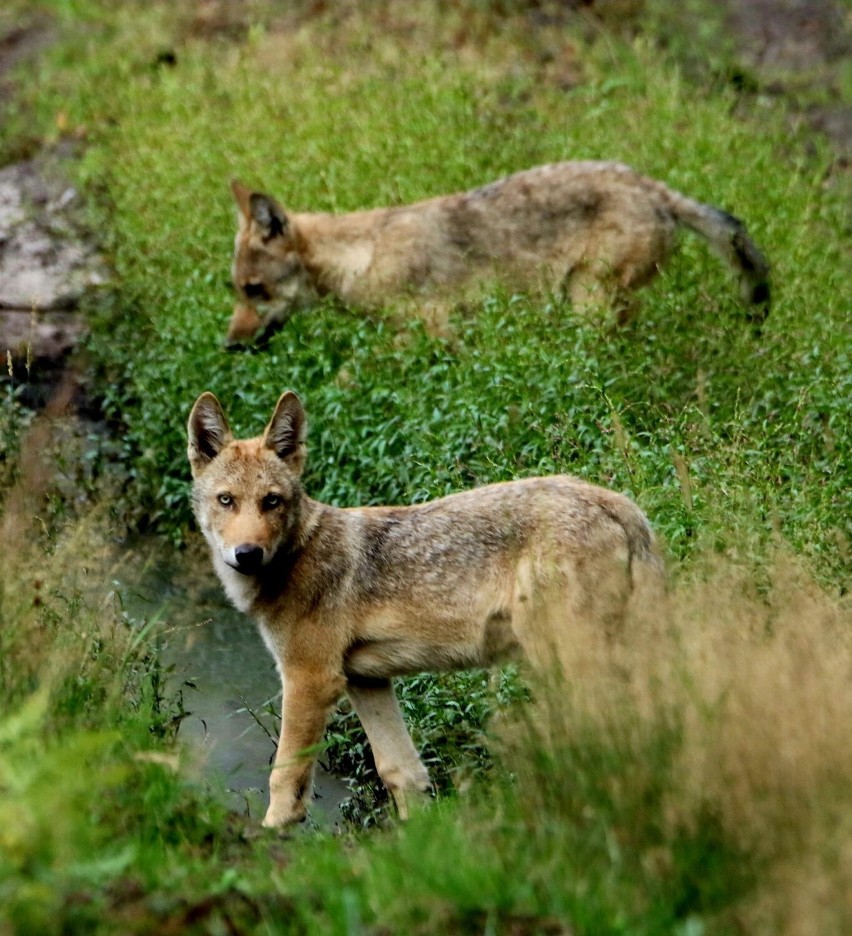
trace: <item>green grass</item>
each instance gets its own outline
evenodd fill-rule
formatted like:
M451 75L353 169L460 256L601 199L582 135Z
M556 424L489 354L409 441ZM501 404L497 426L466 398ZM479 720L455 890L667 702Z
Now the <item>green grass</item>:
M338 504L418 500L480 482L564 469L632 493L646 508L675 553L682 556L714 514L751 532L778 526L785 537L836 575L835 550L850 451L846 404L851 394L847 315L850 297L840 244L844 201L823 181L830 156L794 130L778 102L765 101L758 120L732 117L733 93L690 86L645 41L629 45L605 34L576 48L585 81L567 91L542 80L536 57L549 48L546 32L485 43L477 61L461 66L426 11L424 39L376 35L356 16L344 29L319 21L285 34L255 26L242 45L198 43L170 6L131 6L70 26L72 39L32 95L46 127L58 111L89 134L80 177L98 198L96 216L118 274L118 290L90 343L108 415L120 425L133 485L131 510L180 539L188 521L183 436L186 413L197 393L210 388L224 401L239 433L258 433L280 391L291 386L303 396L311 420L308 489ZM755 338L736 306L734 285L702 245L688 239L664 277L645 295L642 319L626 332L589 328L557 299L494 295L461 322L448 345L419 334L400 348L397 334L375 320L327 309L295 318L264 355L229 355L220 347L230 308L229 259L235 220L226 180L236 175L300 209L337 210L400 202L474 185L528 165L565 158L618 158L743 217L773 262L776 305L761 337ZM685 510L671 453L684 458L692 483L693 510ZM173 49L176 66L157 65L157 54Z
M845 820L831 803L849 804L850 773L841 751L819 748L821 713L836 705L835 738L848 723L848 614L835 630L832 598L847 589L850 526L849 307L843 183L830 154L776 98L737 94L725 83L729 49L709 65L713 78L698 84L648 34L632 40L583 17L549 25L527 17L524 4L428 4L282 8L259 0L220 14L218 33L193 16L194 4L45 2L59 40L22 79L0 132L0 155L66 134L85 140L77 172L116 274L115 286L92 301L86 361L115 438L124 484L104 498L120 527L152 526L177 543L191 540L184 427L191 403L203 389L217 393L239 434L259 433L283 388L299 391L310 418L307 490L338 505L416 501L490 481L564 470L629 493L645 508L668 546L675 581L700 581L708 552L736 569L676 616L678 638L659 638L652 659L636 658L649 690L610 704L570 696L553 747L530 722L525 741L504 727L495 757L479 737L490 711L527 712L511 674L494 688L483 674L409 682L402 703L445 793L440 803L403 826L336 838L317 833L280 841L227 814L187 764L174 771L170 741L181 707L165 696L150 629L99 603L108 581L73 589L65 564L91 550L84 525L36 542L29 562L52 581L33 608L29 570L6 574L0 636L0 932L454 932L701 933L757 930L794 933L797 920L813 918L820 933L842 918L819 893L843 894ZM685 236L675 260L643 297L642 316L625 331L581 322L558 297L491 294L455 320L447 340L329 305L292 319L263 354L228 354L221 348L232 300L228 274L236 213L227 186L231 176L271 192L296 210L345 210L406 201L468 187L537 163L568 158L618 159L742 217L773 263L775 305L761 335L755 336L735 300L735 285L701 243ZM6 488L28 471L14 460L29 419L10 391L0 403L0 475ZM343 716L333 726L329 756L351 775L369 781L353 718ZM793 552L817 576L781 576L771 570L779 550ZM746 610L713 620L723 597L746 599ZM774 759L757 741L776 737ZM783 895L806 894L792 910Z
M56 544L37 606L24 608L26 573L7 567L4 577L4 645L3 716L0 720L0 919L10 932L75 933L231 932L348 934L353 932L550 933L568 925L578 934L778 931L786 913L809 909L817 926L788 932L842 932L849 866L841 851L848 834L852 760L835 733L852 719L852 694L848 686L849 620L793 565L774 578L765 597L742 597L750 572L731 582L732 566L678 591L671 619L633 633L615 659L600 655L599 635L577 633L575 683L535 687L536 707L524 706L493 729L498 763L485 777L469 779L462 797L445 797L404 825L340 837L305 829L284 840L230 815L169 743L180 710L161 694L157 665L149 650L153 628L125 618L118 605L90 604L73 585L81 544L97 542L98 529L86 523ZM788 861L797 871L794 906L783 900ZM20 676L29 667L42 677L38 691ZM593 671L581 662L591 650L602 664Z

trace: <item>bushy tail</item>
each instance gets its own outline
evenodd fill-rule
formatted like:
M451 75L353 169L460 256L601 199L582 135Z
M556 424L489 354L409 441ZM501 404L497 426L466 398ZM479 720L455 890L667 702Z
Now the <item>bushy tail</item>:
M626 532L629 546L631 589L631 593L628 604L628 616L643 615L654 615L661 612L666 593L666 582L665 565L657 542L647 520L638 509L630 514L621 518L621 523Z
M769 278L770 265L764 255L749 237L743 222L729 213L668 190L670 208L677 222L705 238L715 252L731 266L738 276L743 300L751 306L751 318L759 322L765 319L769 311L771 300Z

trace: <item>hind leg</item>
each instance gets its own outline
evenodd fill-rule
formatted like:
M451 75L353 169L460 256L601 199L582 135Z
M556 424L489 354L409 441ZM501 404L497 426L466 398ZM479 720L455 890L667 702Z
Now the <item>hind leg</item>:
M387 679L362 679L350 677L347 684L347 693L368 737L381 781L392 795L401 819L409 818L408 797L428 792L431 788L430 778L415 748L403 719L391 680Z
M638 316L640 304L638 299L635 295L623 290L616 290L612 304L612 310L616 326L622 327L626 326L635 321Z
M577 314L591 321L600 317L601 310L608 314L615 307L619 291L611 271L590 265L582 264L572 269L563 283L563 289L567 294L573 309Z
M635 290L654 276L631 268L616 274L611 268L584 266L571 271L567 280L567 293L573 309L590 321L600 317L602 309L605 317L617 326L626 326L637 318L640 306Z

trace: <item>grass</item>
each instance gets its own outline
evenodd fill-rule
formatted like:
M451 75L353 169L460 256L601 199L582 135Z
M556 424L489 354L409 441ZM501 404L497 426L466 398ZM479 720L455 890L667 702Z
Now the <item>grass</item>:
M720 491L743 529L771 534L771 516L787 539L836 574L834 551L846 479L833 466L848 463L849 439L844 401L850 396L847 332L843 320L850 299L838 234L843 224L843 199L823 181L831 161L827 151L805 158L804 143L777 102L766 101L758 122L732 117L735 94L717 89L704 93L655 62L659 54L646 42L627 44L604 34L566 49L545 29L526 35L513 18L500 33L485 32L489 18L450 4L447 23L428 3L418 7L416 32L389 6L367 15L354 7L286 30L259 19L241 44L201 42L173 5L127 6L72 25L68 49L32 96L47 132L60 111L65 126L89 139L80 172L83 183L100 194L96 216L118 274L119 291L91 342L107 414L120 428L133 483L131 510L179 540L189 522L182 437L186 411L198 392L212 388L230 406L238 432L256 433L281 389L298 389L312 418L309 489L336 503L411 501L485 481L555 470L571 471L633 493L650 512L675 553L683 556L716 509ZM296 319L262 356L230 356L220 347L231 305L227 266L235 216L226 181L236 175L298 207L335 211L405 201L466 187L528 165L567 157L622 159L697 197L740 213L773 260L777 302L763 335L755 339L734 302L735 288L703 246L688 239L666 275L646 294L643 318L625 333L585 326L557 298L493 295L457 326L449 344L414 332L407 343L382 322L328 308ZM546 65L558 51L580 76L567 90L550 78ZM689 473L693 510L685 510L672 454ZM162 64L162 50L173 52L175 65ZM470 35L454 39L453 24Z
M0 722L0 782L3 786L0 917L10 932L358 932L575 932L579 933L764 932L799 934L842 932L849 924L851 762L837 735L852 721L849 612L811 579L798 560L783 553L760 590L751 571L723 562L703 564L673 590L669 607L636 624L617 646L601 644L600 635L574 632L562 654L572 679L533 685L535 703L506 711L490 731L496 764L485 779L474 777L461 797L446 797L404 825L358 835L300 834L285 841L224 811L169 742L176 713L157 691L156 667L140 622L126 621L115 604L97 607L71 585L83 534L91 544L100 534L92 520L55 547L38 605L28 611L11 603L12 628L5 628L4 658L15 663L4 675L5 714ZM26 596L25 575L5 570L4 595ZM41 689L21 684L22 660L36 663ZM41 635L39 644L22 627L26 621Z
M58 35L5 108L0 154L20 153L28 140L84 140L77 175L116 273L115 286L92 302L86 366L115 438L121 476L83 485L95 504L73 520L74 478L54 491L33 453L54 451L42 424L19 409L13 388L0 403L5 541L30 545L3 573L0 746L0 932L326 932L829 933L849 926L851 763L842 739L852 724L848 596L851 397L843 176L829 152L777 98L734 91L726 81L729 51L716 52L710 81L695 83L695 50L683 73L647 30L634 39L589 16L536 17L522 4L428 3L281 7L258 0L239 6L69 0L42 4ZM667 541L675 584L670 607L658 622L642 622L613 658L588 635L574 647L568 688L533 687L533 706L510 673L495 688L483 674L408 682L402 701L446 794L404 827L279 840L230 815L171 745L181 706L164 693L151 625L129 619L113 598L102 543L131 527L152 527L178 544L197 541L189 521L184 425L192 401L204 388L216 391L240 435L257 433L286 386L300 392L311 419L307 484L310 494L343 505L421 500L482 482L564 470L631 493ZM742 217L772 260L776 304L760 336L753 334L735 300L735 286L702 245L688 236L663 276L643 294L642 317L626 331L580 321L559 297L494 293L455 317L449 340L329 305L293 319L263 354L228 355L221 346L232 300L228 270L235 215L226 183L233 175L305 210L346 210L463 189L528 165L565 158L617 158ZM332 728L330 757L352 774L364 760L350 716ZM488 749L479 735L494 708Z

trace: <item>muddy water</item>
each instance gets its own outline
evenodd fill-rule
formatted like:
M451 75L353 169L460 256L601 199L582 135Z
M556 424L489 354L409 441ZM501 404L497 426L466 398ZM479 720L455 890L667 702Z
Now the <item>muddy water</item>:
M228 605L205 556L173 552L161 544L137 543L123 558L116 571L116 580L126 611L139 622L156 620L161 662L168 671L167 696L180 692L185 713L178 730L178 739L193 767L223 793L230 808L260 822L268 802L268 779L278 733L281 689L277 671L254 623ZM339 805L350 795L343 781L324 770L320 763L316 778L316 794L311 811L313 823L332 829L340 819Z

